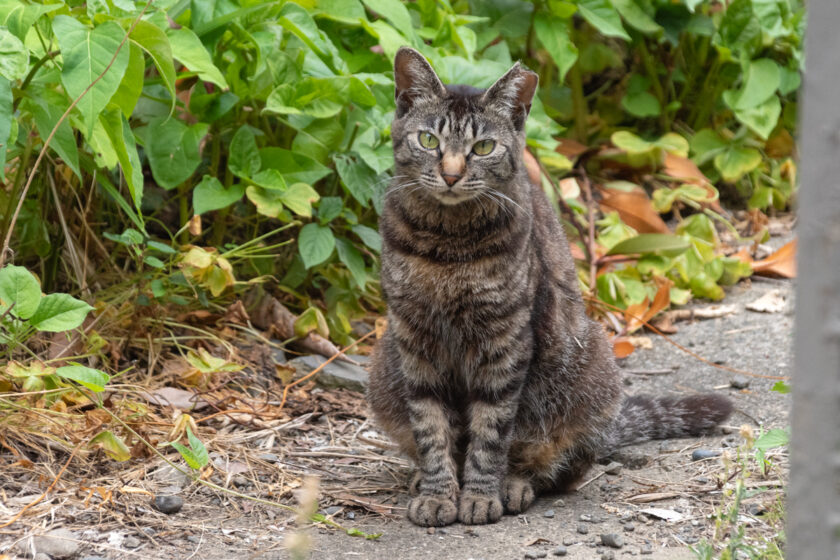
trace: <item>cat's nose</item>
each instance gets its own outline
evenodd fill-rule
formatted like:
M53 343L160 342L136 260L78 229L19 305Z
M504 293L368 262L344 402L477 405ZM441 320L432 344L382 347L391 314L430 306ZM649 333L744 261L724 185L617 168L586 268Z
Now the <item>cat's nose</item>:
M459 175L441 174L441 176L446 183L450 187L460 179L463 175Z

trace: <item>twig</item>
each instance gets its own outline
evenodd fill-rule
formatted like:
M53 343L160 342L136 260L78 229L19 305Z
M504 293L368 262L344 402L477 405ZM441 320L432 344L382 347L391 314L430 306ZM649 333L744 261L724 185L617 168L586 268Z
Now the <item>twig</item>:
M578 222L577 217L573 210L568 205L564 199L562 194L562 190L547 170L541 160L535 156L535 159L542 173L547 179L557 193L558 204L562 212L576 229L584 246L584 250L586 254L587 261L591 263L594 259L592 249L587 243L587 234L582 225Z
M36 174L41 161L45 156L48 147L61 125L78 103L110 70L117 58L122 48L152 2L152 0L148 0L127 31L108 64L105 68L70 105L59 119L46 139L26 182L11 220L0 250L0 269L4 265L7 252L8 252L12 234L29 189Z

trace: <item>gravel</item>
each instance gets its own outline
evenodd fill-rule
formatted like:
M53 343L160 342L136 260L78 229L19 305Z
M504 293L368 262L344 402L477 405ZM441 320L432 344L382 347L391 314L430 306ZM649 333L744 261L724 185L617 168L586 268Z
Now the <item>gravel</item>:
M600 534L601 543L612 548L618 549L624 547L624 541L622 536L618 534L613 533Z
M183 506L183 500L180 496L172 495L159 495L155 497L154 504L155 508L159 511L166 514L173 514L179 512Z
M691 459L693 461L697 461L717 457L721 455L721 452L716 450L697 449L692 452Z

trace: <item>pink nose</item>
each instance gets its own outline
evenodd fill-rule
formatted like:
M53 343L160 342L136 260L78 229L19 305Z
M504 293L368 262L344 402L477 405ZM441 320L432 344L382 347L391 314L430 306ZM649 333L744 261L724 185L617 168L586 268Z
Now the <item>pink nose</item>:
M446 183L450 187L459 180L462 176L462 175L441 174L441 176Z

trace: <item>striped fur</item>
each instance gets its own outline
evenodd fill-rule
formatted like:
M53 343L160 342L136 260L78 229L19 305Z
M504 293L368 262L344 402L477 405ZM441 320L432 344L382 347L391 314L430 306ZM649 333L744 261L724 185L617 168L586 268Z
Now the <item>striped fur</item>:
M725 399L704 395L680 399L622 398L613 352L600 326L585 315L574 264L561 226L540 187L529 182L521 158L524 145L524 124L536 85L536 75L516 65L487 91L463 86L443 86L420 53L403 48L395 60L397 111L392 128L396 166L395 182L388 189L380 225L383 242L381 279L388 304L388 328L375 353L368 398L378 422L418 465L407 515L416 525L439 526L458 521L471 524L494 522L504 513L524 512L540 490L571 488L595 460L619 446L652 438L695 435L713 427L728 415L731 407ZM441 164L447 156L464 157L462 177L450 187L441 177ZM488 139L496 141L492 152L482 157L470 152L475 142ZM417 135L424 131L434 135L440 143L437 149L423 148Z

